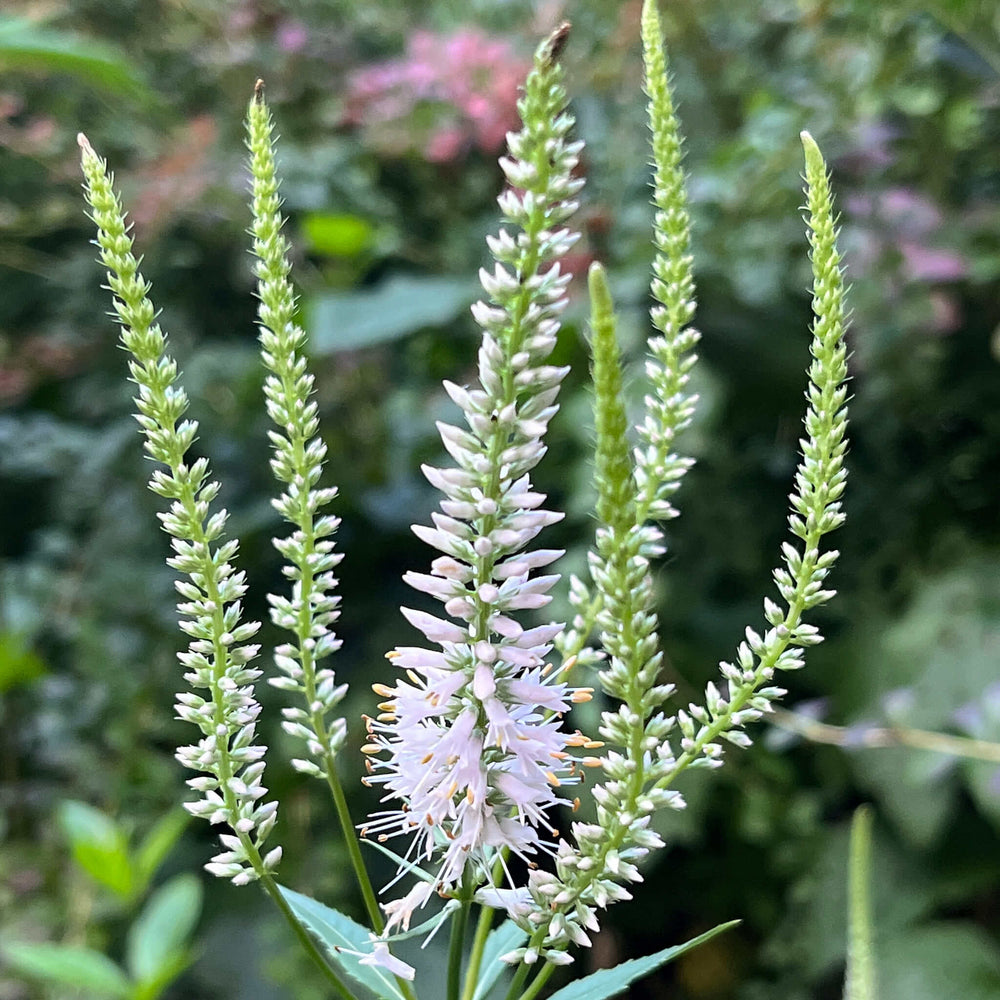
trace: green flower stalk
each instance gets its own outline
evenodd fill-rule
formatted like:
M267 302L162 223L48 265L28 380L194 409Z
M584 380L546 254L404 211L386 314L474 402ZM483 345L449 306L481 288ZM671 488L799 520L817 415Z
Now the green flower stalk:
M604 711L599 735L614 747L599 760L607 779L591 791L597 804L597 824L573 823L575 845L560 841L555 873L531 871L527 890L510 900L509 914L530 936L527 944L504 957L529 964L543 958L556 965L572 943L589 944L585 929L597 929L596 910L631 896L622 883L642 880L637 862L663 842L648 826L652 813L663 807L682 808L685 800L670 786L687 767L720 767L724 741L743 748L752 742L743 727L762 717L785 691L771 683L777 671L801 668L804 648L822 640L816 627L804 621L804 614L834 596L824 585L838 552L820 550L821 537L844 522L840 502L845 483L847 369L844 336L844 291L829 184L820 151L808 133L803 133L814 282L812 340L804 440L791 501L790 529L801 545L783 545L784 564L773 574L785 607L766 598L763 611L770 628L762 635L749 627L734 664L720 664L724 685L708 684L704 702L668 717L659 709L672 688L655 683L660 663L648 559L658 551L659 531L639 519L645 514L627 452L621 372L612 305L602 267L591 268L592 341L597 443L595 469L600 525L589 565L596 592L596 620L610 665L598 675L604 691L621 703L618 711ZM552 969L541 970L528 992L540 987ZM675 728L680 731L676 750L669 737ZM660 385L675 384L669 373Z
M673 685L660 682L662 660L651 562L664 552L660 522L678 516L672 498L692 461L675 450L697 402L688 385L698 339L681 147L655 0L644 0L642 30L653 160L654 246L646 408L638 428L628 424L614 305L603 266L595 263L589 274L598 528L588 557L589 583L571 578L572 625L522 620L547 605L560 575L547 571L563 550L536 547L536 537L562 517L531 484L567 369L551 364L571 278L561 267L578 236L569 225L583 181L576 172L583 143L573 140L559 56L570 26L563 24L538 48L519 108L523 122L499 162L509 184L498 200L505 223L488 242L496 266L479 274L486 295L471 310L482 331L477 385L445 385L465 425L437 425L454 465L422 469L444 496L429 525L412 528L437 554L426 573L407 572L405 582L443 607L440 616L413 607L401 610L426 643L396 648L388 657L401 672L393 684L372 685L383 700L368 727L366 784L383 786L382 804L362 831L378 840L408 838L398 877L416 873L416 884L378 909L334 764L347 730L336 710L347 689L322 662L337 649L336 517L324 512L337 490L319 486L326 457L292 284L273 152L273 125L259 81L247 114L260 337L278 511L291 527L274 544L284 559L290 593L269 596L272 621L292 636L275 650L275 686L298 696L299 704L284 709L284 729L306 745L294 767L327 782L367 906L372 941L351 921L275 884L271 874L282 853L263 846L276 821L277 803L265 801L263 747L256 744L257 622L242 622L245 576L233 567L239 543L223 539L227 512L211 509L219 491L205 460L185 458L198 432L155 314L106 165L80 136L86 191L129 363L147 455L160 464L149 485L171 505L159 518L171 538L182 628L192 640L180 657L193 690L178 694L177 714L200 728L201 739L176 755L199 775L187 783L202 795L188 810L231 829L207 869L238 884L259 879L340 996L353 996L330 963L382 994L410 999L413 970L390 952L390 945L434 895L453 899L439 919L454 918L446 988L449 1000L469 1000L490 990L498 959L518 965L507 996L534 1000L552 973L599 927L598 911L628 897L648 851L664 846L650 823L657 809L685 807L674 781L686 769L720 767L725 745L750 746L745 729L783 695L775 674L803 666L804 649L822 639L805 615L834 594L825 584L838 553L821 549L822 537L843 522L847 414L844 290L828 176L816 142L804 132L814 316L804 432L782 564L773 572L780 600L764 600L765 630L751 629L701 703L667 714ZM594 692L569 683L568 671L600 661L597 681L608 700L596 740L566 728L565 715ZM587 768L598 769L596 823L574 822L565 838L552 826L551 811ZM473 904L483 907L461 987L466 926ZM490 931L494 909L505 910L515 926ZM527 882L519 885L512 855L528 864ZM555 860L543 870L532 858L541 851ZM330 952L327 964L305 925Z
M682 164L682 139L672 97L661 26L655 0L645 0L641 20L644 68L644 89L648 99L647 112L651 138L653 203L656 207L653 224L654 255L650 292L656 303L649 312L656 334L649 338L645 371L651 391L644 397L645 416L637 431L642 444L634 449L633 487L630 500L636 525L675 518L678 513L669 500L695 461L674 451L677 436L691 424L698 396L687 391L690 373L698 358L693 352L701 335L688 325L696 309L690 238L690 223ZM576 614L570 628L556 642L565 661L593 662L597 657L586 645L602 614L602 591L573 576L569 598ZM655 547L659 536L649 528L645 538Z
M679 514L668 501L695 460L677 455L673 450L677 436L691 424L698 395L686 393L690 372L698 358L692 353L701 335L688 325L695 312L695 293L690 246L690 223L682 166L682 140L672 98L662 33L656 0L644 0L641 22L648 113L653 159L654 243L657 249L653 264L652 294L657 303L650 311L652 323L659 334L648 340L651 357L646 364L646 373L653 391L645 397L646 415L638 430L645 446L635 449L638 520L668 520Z
M273 447L272 474L286 489L272 503L294 530L273 544L287 561L283 572L292 582L291 597L268 594L273 623L293 634L294 640L275 649L275 662L283 675L268 679L273 686L299 695L303 705L283 708L283 729L304 741L309 758L293 758L291 763L298 771L324 779L330 790L372 925L379 931L383 923L371 883L361 857L354 826L334 762L346 736L346 721L334 711L346 694L347 684L337 684L333 670L317 665L342 645L331 628L340 615L334 570L343 556L335 552L332 537L339 525L339 518L319 513L338 495L335 487L319 488L327 447L318 435L317 405L312 399L315 384L304 354L307 333L295 322L296 300L289 278L288 240L284 237L274 153L272 118L264 100L263 81L258 81L246 116L252 185L252 230L258 289L261 354L268 373L264 385L267 412L277 429L268 432Z
M263 361L269 372L264 383L267 413L278 429L268 432L273 447L272 472L286 490L271 503L296 530L273 544L287 561L283 572L292 582L292 598L268 595L274 624L293 633L295 641L276 648L274 660L285 676L270 679L272 685L302 695L306 708L284 708L285 731L304 740L311 759L291 761L298 771L336 781L334 759L347 734L345 719L328 717L346 694L347 685L337 685L332 669L317 669L317 663L342 645L330 627L339 617L333 570L343 557L334 553L333 535L339 525L339 518L318 513L338 494L336 488L318 488L327 448L318 435L317 405L311 398L314 380L303 352L307 334L295 321L295 298L289 279L288 243L281 232L283 226L272 142L273 123L263 98L263 84L259 81L246 118L253 191L253 251L257 259L260 336Z
M387 929L403 928L434 894L470 898L479 884L491 884L477 899L491 904L504 898L494 883L509 853L528 860L554 835L547 811L560 800L556 789L580 780L571 748L584 745L584 737L563 731L560 720L573 704L589 699L591 690L574 688L546 662L561 623L524 628L521 613L545 607L559 575L535 572L553 563L563 552L531 546L540 531L562 519L532 486L531 473L545 453L544 439L566 370L548 363L557 339L569 278L560 264L579 236L568 227L583 180L573 175L583 144L569 139L571 125L558 57L568 24L539 46L518 107L524 127L508 135L508 154L499 161L510 185L497 199L506 224L488 242L497 264L479 275L487 299L472 306L482 331L477 387L465 388L446 382L445 389L462 410L466 427L439 423L442 443L456 463L450 468L423 467L425 477L445 495L431 526L413 525L415 534L440 552L427 573L406 573L406 583L443 604L444 618L410 607L401 610L429 645L399 647L389 656L406 678L374 689L384 697L379 718L369 721L370 783L385 785L384 801L399 800L399 805L374 812L365 833L381 838L412 836L407 856L432 876L384 905Z
M210 479L207 459L201 458L189 464L185 456L197 434L197 422L183 419L189 398L178 382L177 364L166 352L167 340L156 321L148 284L139 271L121 205L106 166L81 133L79 138L87 199L98 231L97 240L121 329L121 344L130 353L129 374L138 388L136 418L145 433L145 452L165 467L154 470L149 485L154 492L171 501L169 511L158 515L173 543L168 565L187 576L174 584L183 599L178 605L181 629L192 638L187 650L177 655L187 671L184 678L196 691L178 693L177 715L199 727L203 737L195 744L178 749L180 763L202 774L187 781L203 797L185 806L192 814L231 826L233 833L220 836L225 849L206 866L210 872L242 885L272 872L281 857L280 846L262 855L265 841L276 820L277 802L263 802L264 747L255 744L255 722L260 710L252 689L261 671L250 666L260 647L246 643L259 631L258 622L241 622L245 577L232 565L238 550L238 540L220 541L228 518L225 509L209 513L220 486Z

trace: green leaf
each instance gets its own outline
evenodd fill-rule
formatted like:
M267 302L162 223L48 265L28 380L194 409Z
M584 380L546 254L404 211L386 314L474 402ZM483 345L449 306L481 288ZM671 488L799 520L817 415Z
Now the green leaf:
M133 857L134 875L137 883L136 894L142 893L148 885L159 866L175 845L190 821L191 816L186 810L178 809L165 814L146 834Z
M872 840L871 836L872 816L870 807L861 806L855 811L850 838L849 895L848 956L844 1000L877 1000L872 935L872 917L870 900Z
M103 954L88 948L45 943L11 942L3 945L2 954L7 964L22 976L34 980L73 987L89 995L129 998L133 989L122 970Z
M162 982L162 977L169 971L176 975L184 966L178 959L183 953L200 914L202 902L202 888L199 879L192 874L181 874L168 881L154 892L129 930L125 955L126 966L137 983Z
M0 632L0 694L18 685L29 684L46 672L46 664L29 646L24 637L12 632Z
M22 18L0 17L0 68L38 68L46 71L68 73L106 90L141 98L145 101L151 100L151 93L139 74L120 50L96 39L79 37L44 27Z
M83 802L68 800L60 804L57 815L59 824L68 840L75 860L86 873L124 900L131 898L134 891L134 881L126 836L110 817Z
M368 220L357 215L331 214L314 212L306 215L300 222L309 250L325 256L347 258L356 257L372 246L374 234L374 228Z
M404 1000L403 995L397 986L394 977L384 969L359 964L358 956L345 953L343 949L353 952L370 953L372 949L368 930L341 913L311 898L279 885L279 889L298 919L312 932L338 966L354 979L374 992L378 997L390 1000Z
M508 970L512 967L500 961L500 956L522 945L527 938L526 933L509 919L488 934L483 954L479 978L473 1000L484 1000L493 986L504 970Z
M879 962L880 975L879 1000L940 1000L944 998L959 998L963 1000L997 1000L997 985L1000 981L1000 954L994 941L980 928L969 923L941 921L908 930L898 937L891 938L880 947Z
M549 1000L604 1000L621 994L631 983L690 950L706 942L718 934L737 925L741 921L730 921L714 928L683 944L665 949L644 958L629 960L611 969L604 969L578 980L559 990L551 996Z
M416 277L397 275L372 288L342 293L329 293L312 297L307 304L307 324L312 351L319 355L365 348L399 339L424 328L447 324L460 315L475 300L477 286L465 278L438 276Z

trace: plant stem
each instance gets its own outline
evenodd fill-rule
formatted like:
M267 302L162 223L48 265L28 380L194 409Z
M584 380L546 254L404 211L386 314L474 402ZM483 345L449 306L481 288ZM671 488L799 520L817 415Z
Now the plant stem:
M461 906L453 918L450 942L447 978L447 994L448 1000L459 1000L462 962L464 947L465 934L472 901L472 882L467 876L463 886Z
M556 966L550 963L545 963L533 981L520 997L519 1000L532 1000L536 997L552 974Z
M516 1000L521 996L521 992L530 971L530 966L522 962L518 967L513 978L505 1000Z
M855 726L846 727L823 723L792 711L776 709L772 721L778 726L812 741L852 749L884 748L898 745L965 758L1000 763L1000 743L905 727Z
M493 908L484 905L481 910L466 973L465 986L462 995L462 1000L472 1000L478 981L486 941L492 926L493 916Z
M331 967L316 945L309 933L295 915L270 874L265 873L259 878L263 887L282 914L304 950L341 997L345 1000L358 1000Z

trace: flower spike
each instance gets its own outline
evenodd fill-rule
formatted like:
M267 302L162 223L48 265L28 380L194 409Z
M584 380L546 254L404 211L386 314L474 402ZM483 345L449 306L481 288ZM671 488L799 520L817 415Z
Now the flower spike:
M434 648L401 647L389 657L407 675L390 688L382 687L384 716L369 721L371 782L385 785L386 799L401 798L403 806L374 814L366 832L384 838L407 833L414 837L407 857L437 868L431 881L420 881L405 896L386 904L387 928L408 926L412 912L436 891L449 895L466 877L470 864L475 881L486 881L498 852L505 849L526 857L554 833L546 812L558 801L557 789L578 779L559 716L589 693L568 687L564 674L545 665L560 624L526 628L517 620L521 611L545 607L558 575L537 573L561 555L559 550L529 548L540 532L563 516L544 508L545 496L532 489L530 473L546 451L541 439L558 407L554 404L566 370L546 363L556 341L569 278L558 264L578 237L563 225L574 210L582 181L573 176L582 144L567 139L572 124L556 58L568 31L565 25L540 46L519 107L524 128L508 136L509 155L499 161L510 185L497 199L509 226L487 240L497 264L480 275L487 298L472 309L483 331L477 389L446 383L446 390L463 412L467 428L439 424L441 439L457 467L423 469L429 481L446 495L431 527L413 526L415 534L440 552L428 574L407 573L408 584L443 604L444 618L406 607L402 613Z
M197 422L183 419L188 402L148 295L150 286L139 271L121 204L105 164L82 134L77 138L81 149L86 194L98 232L97 239L121 330L121 345L130 353L129 375L138 388L136 417L146 436L145 451L150 458L166 467L154 470L149 489L172 502L168 511L158 515L165 531L171 536L173 553L167 564L187 576L174 583L183 600L178 605L181 629L191 637L188 649L177 656L186 669L185 680L197 691L177 694L177 716L198 726L203 736L196 744L179 748L177 756L183 765L202 774L187 782L202 798L185 806L193 814L231 827L234 833L220 835L224 848L206 867L211 873L243 885L273 870L282 856L280 847L262 855L263 845L277 818L277 802L264 802L264 747L255 744L256 720L260 710L252 688L261 671L250 666L260 647L247 643L259 630L258 622L241 622L245 577L233 565L239 546L235 539L219 543L228 517L226 510L209 513L220 486L210 480L207 459L187 463L186 454L197 435Z

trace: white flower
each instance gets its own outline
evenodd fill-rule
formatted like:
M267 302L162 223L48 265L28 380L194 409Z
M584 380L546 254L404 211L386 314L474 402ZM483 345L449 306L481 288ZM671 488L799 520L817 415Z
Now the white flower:
M520 103L525 130L509 137L511 158L505 168L523 190L507 189L498 200L510 226L489 242L497 263L480 277L490 303L477 303L472 313L484 329L478 360L479 385L468 389L445 382L446 391L463 412L465 427L438 424L442 442L457 468L423 468L427 479L445 495L431 526L414 525L415 535L440 552L427 573L406 573L406 583L443 605L443 617L404 607L404 616L436 649L399 647L388 656L405 674L393 685L374 686L383 699L377 718L368 720L369 783L385 785L383 801L400 800L400 806L375 813L362 833L384 839L410 833L406 860L433 872L400 899L386 903L387 929L408 926L412 913L436 892L448 896L469 872L484 882L502 848L526 858L556 834L547 816L560 786L577 780L576 763L565 748L580 742L561 728L561 716L589 693L568 687L565 676L547 663L560 623L525 629L516 615L547 606L557 575L532 575L563 554L555 549L526 550L540 532L563 517L543 507L546 497L532 488L530 473L546 452L542 439L557 408L555 401L566 370L546 363L556 341L568 280L558 264L577 238L561 225L577 206L571 199L583 182L571 176L582 145L565 141L572 120L556 107L563 98L558 67L541 52Z
M360 956L358 964L372 967L383 968L395 976L412 981L416 973L414 968L391 954L387 943L371 935L373 950L368 953L348 950L342 948L337 950L345 954Z

